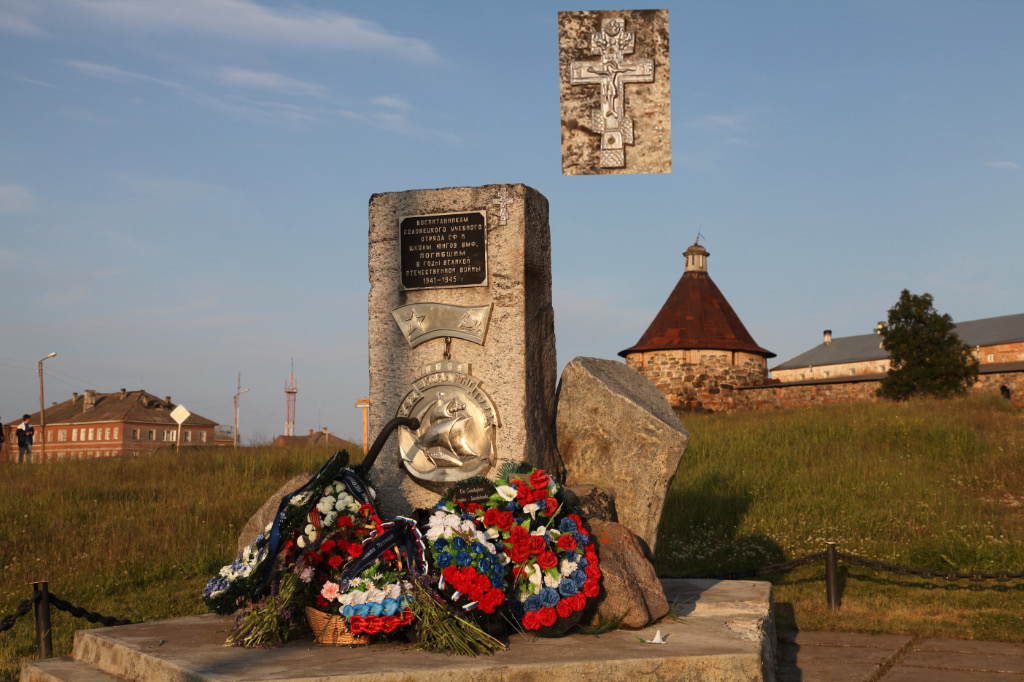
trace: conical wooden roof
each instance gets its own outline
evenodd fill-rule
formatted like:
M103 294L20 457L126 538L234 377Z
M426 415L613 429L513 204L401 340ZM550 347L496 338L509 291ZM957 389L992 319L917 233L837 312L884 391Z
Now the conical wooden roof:
M618 353L623 357L633 353L663 350L688 350L692 349L742 351L773 358L775 354L759 346L746 329L724 296L708 275L706 267L707 251L697 243L686 250L687 261L686 270L656 317L637 344Z

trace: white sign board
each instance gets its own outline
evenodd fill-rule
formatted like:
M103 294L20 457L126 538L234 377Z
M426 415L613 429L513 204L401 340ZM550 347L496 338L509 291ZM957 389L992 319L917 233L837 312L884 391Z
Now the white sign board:
M179 426L192 415L183 405L179 405L169 414L176 422Z

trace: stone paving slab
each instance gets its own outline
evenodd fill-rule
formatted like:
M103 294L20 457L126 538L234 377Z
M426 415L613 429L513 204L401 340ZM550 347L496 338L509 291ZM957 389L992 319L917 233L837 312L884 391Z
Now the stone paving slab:
M1019 682L1024 681L1024 675L958 670L945 670L918 668L908 668L897 666L881 678L880 682Z
M796 632L787 634L780 639L777 678L780 682L856 682L875 680L881 669L912 641L908 636L888 635L878 636L848 633Z
M517 635L511 638L509 651L474 658L416 652L406 643L393 643L351 648L315 645L308 638L275 649L255 650L227 647L222 644L234 619L210 614L159 622L80 631L75 634L75 660L55 659L25 662L21 682L111 682L112 677L126 681L157 680L179 682L448 682L457 678L460 682L524 682L591 679L606 681L669 680L761 682L772 677L775 647L769 584L751 581L666 581L666 587L676 598L678 612L687 614L639 631L617 631L598 636L575 635L557 640ZM667 641L664 645L644 644L637 637L650 640L659 629ZM103 672L106 676L90 676L93 671Z
M792 643L802 646L853 647L880 648L895 651L911 642L911 637L904 635L873 635L857 633L827 632L815 632L799 631L786 633L779 638L781 642Z
M1005 673L1017 673L1024 674L1024 656L1018 655L932 651L920 651L915 648L899 661L900 667L912 667L950 669Z
M1024 644L1018 643L947 639L926 639L913 645L915 651L937 651L968 653L985 653L1005 655L1015 655L1024 657Z
M780 636L777 678L780 682L952 682L1024 682L1024 644L943 639L928 639L911 644L911 637L892 635L866 635L845 633L797 632Z

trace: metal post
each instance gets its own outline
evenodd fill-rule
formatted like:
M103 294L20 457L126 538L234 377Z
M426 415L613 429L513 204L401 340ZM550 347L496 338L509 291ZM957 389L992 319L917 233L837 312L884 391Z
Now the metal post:
M355 407L363 409L363 448L364 454L368 453L368 412L370 403L368 397L358 399L355 403Z
M838 560L837 556L836 543L827 541L825 562L826 566L826 577L827 599L828 607L830 611L835 612L839 610L838 572L837 567Z
M41 359L38 363L38 369L40 389L40 461L45 462L46 458L45 408L44 399L43 372L43 362L48 359L57 355L54 351ZM30 456L30 464L34 458Z
M234 424L233 447L237 449L238 445L239 411L240 396L249 390L248 388L243 390L241 389L240 372L238 374L238 388L234 398Z
M32 583L34 596L39 592L39 598L35 603L35 619L37 639L41 658L52 658L52 643L48 586L46 581Z

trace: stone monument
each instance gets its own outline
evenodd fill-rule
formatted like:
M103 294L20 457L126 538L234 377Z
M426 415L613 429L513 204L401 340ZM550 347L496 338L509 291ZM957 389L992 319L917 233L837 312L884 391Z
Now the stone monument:
M402 427L392 436L373 469L382 508L389 517L434 504L443 491L457 481L477 475L493 478L503 463L524 461L560 474L553 434L556 374L547 199L536 190L519 184L390 192L372 195L369 205L369 304L370 431L377 434L396 415L420 420L418 430Z
M625 173L671 173L671 126L668 10L623 10L610 11L559 12L560 87L563 175Z

